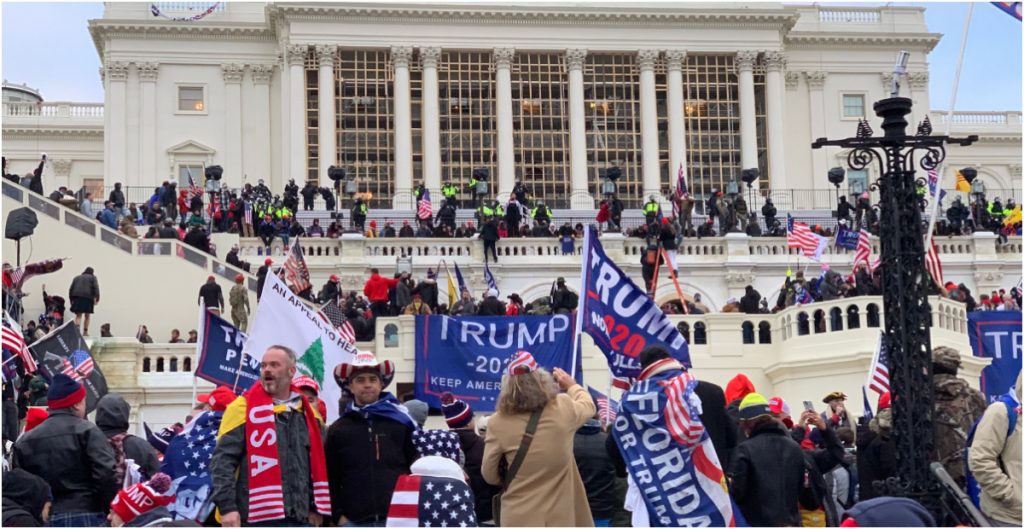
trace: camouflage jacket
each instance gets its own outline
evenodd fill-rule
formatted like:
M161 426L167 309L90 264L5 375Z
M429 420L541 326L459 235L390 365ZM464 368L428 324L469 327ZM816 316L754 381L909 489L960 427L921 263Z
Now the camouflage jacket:
M985 397L977 390L970 387L966 381L949 374L935 374L933 382L935 397L935 412L933 418L934 427L935 461L939 461L954 480L963 487L966 479L963 457L963 452L969 430L986 409Z

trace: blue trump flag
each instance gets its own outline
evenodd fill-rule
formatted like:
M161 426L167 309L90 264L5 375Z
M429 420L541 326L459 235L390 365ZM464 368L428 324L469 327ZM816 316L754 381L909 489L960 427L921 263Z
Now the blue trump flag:
M1017 376L1021 369L1022 331L1022 313L1018 311L977 311L968 313L968 333L974 356L993 359L991 364L982 371L981 388L988 402L992 403L1005 393L1015 384Z
M476 412L494 412L502 377L512 355L521 349L530 352L540 366L549 370L557 366L572 373L572 346L575 333L572 320L568 315L505 317L504 318L431 316L416 316L415 397L435 408L441 408L440 397L443 392L449 392L468 403ZM581 380L580 369L576 368L577 380Z
M840 227L838 232L837 232L834 245L839 248L842 248L850 250L856 250L859 242L860 234L858 231L851 230L844 227Z
M640 371L639 353L646 347L652 345L662 345L681 363L688 369L692 366L686 340L643 288L639 287L613 262L606 255L592 229L588 225L583 246L581 297L578 312L578 325L583 332L591 336L597 346L605 355L614 376L636 378Z
M176 495L175 501L167 507L176 520L188 519L203 523L214 507L210 498L212 487L212 478L209 467L217 441L217 435L224 412L206 411L194 419L181 434L173 437L166 450L160 469L172 478L172 486L168 493Z
M248 336L219 316L206 311L203 318L197 345L199 356L195 376L218 385L224 385L232 388L237 392L243 392L259 379L259 360L246 357L246 361L242 362L242 352Z

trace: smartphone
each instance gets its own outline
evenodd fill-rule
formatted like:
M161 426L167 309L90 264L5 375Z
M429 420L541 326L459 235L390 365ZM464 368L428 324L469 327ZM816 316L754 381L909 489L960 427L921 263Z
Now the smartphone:
M814 405L812 401L803 401L803 403L805 410L814 412L816 411Z

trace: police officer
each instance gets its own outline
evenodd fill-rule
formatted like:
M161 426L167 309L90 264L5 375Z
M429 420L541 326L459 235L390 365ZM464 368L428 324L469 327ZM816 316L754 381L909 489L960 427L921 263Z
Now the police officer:
M516 179L514 187L512 191L516 196L518 201L526 207L530 207L531 198L529 191L520 179Z
M551 214L549 208L542 201L538 201L537 205L531 209L531 217L535 222L539 222L545 226L549 225L551 220Z
M489 204L485 203L476 208L476 212L475 214L477 222L481 225L485 222L491 217L495 215L495 211Z
M254 190L257 196L261 196L268 200L273 196L269 189L264 183L264 179L259 179L257 185Z
M426 188L424 183L420 182L414 189L413 192L417 205L422 198L425 192Z
M452 200L446 200L436 216L438 224L442 226L448 226L453 232L456 228L456 209Z
M477 206L478 197L476 189L479 182L475 175L472 175L469 181L468 187L467 191L471 194L472 200L472 204L475 210Z
M657 223L657 215L660 210L660 206L657 201L655 196L651 195L647 203L644 204L643 211L648 225L653 225Z
M368 207L362 197L358 197L351 211L352 217L352 226L358 228L360 232L363 232L368 211Z
M447 202L450 202L456 209L458 206L457 198L458 192L458 188L449 181L445 181L445 182L442 188L442 194Z
M319 188L319 192L325 201L326 211L334 211L336 204L335 198L330 188L326 187Z
M776 220L777 210L771 198L767 198L761 210L762 215L765 221L765 226L769 229L773 228Z
M284 189L284 195L283 200L284 206L292 211L296 211L298 208L298 197L299 189L294 179L289 179L289 180Z
M315 185L311 181L307 181L300 192L303 199L303 209L306 211L312 211L314 206L314 200L319 191Z

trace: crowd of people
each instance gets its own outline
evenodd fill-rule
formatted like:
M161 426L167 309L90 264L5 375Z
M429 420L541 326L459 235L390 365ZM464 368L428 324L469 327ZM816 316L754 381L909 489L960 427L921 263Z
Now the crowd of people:
M630 445L585 389L561 369L546 370L526 351L517 352L506 367L493 416L478 418L469 403L444 393L439 411L410 396L389 393L395 365L364 352L333 369L333 381L344 390L340 403L322 401L318 384L297 372L295 351L272 345L262 356L259 382L240 396L226 386L199 396L183 422L140 438L129 433L130 404L113 392L98 400L94 422L86 419L86 391L79 381L58 373L49 384L35 376L23 390L23 431L6 438L3 507L4 526L305 526L438 526L442 520L463 526L649 526L651 512L641 500L638 478L682 494L686 480L668 482L661 472L633 477L626 450ZM891 394L881 394L873 416L853 420L841 391L825 394L821 409L806 400L798 413L783 398L763 396L746 376L738 373L724 388L690 374L662 348L654 345L639 353L642 380L660 383L634 386L630 393L676 381L690 387L697 401L679 401L700 419L696 438L704 439L725 476L722 482L743 520L753 526L934 526L944 522L911 499L887 497L886 481L897 473ZM935 440L932 456L962 489L970 478L978 482L984 522L1003 527L1021 524L1020 425L1001 401L987 406L984 397L957 375L962 363L958 350L940 347L933 349ZM209 477L209 500L196 518L184 518L170 510L169 486L189 474L189 468L202 468ZM448 429L424 429L430 413L442 415ZM625 407L617 410L642 428L645 422ZM188 443L184 467L171 455ZM325 412L336 405L340 417L328 425ZM1020 376L1010 394L1020 402ZM208 445L191 450L205 431ZM411 511L407 491L419 493ZM135 483L123 488L127 472ZM974 431L970 445L963 432Z

